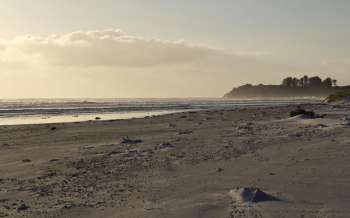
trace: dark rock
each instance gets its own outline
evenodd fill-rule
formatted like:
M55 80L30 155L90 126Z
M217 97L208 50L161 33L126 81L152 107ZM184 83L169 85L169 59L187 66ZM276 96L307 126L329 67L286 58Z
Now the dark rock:
M75 207L74 206L74 204L72 203L66 203L63 208L68 209Z
M182 135L191 134L194 132L190 130L183 130L185 131L180 131L179 130L178 135Z
M17 208L17 211L23 211L29 209L29 205L28 207L24 202L21 202L20 206Z
M143 143L143 140L139 139L131 139L127 137L125 138L123 138L121 142L121 144L136 144Z
M290 117L294 117L300 115L304 116L306 118L315 118L315 113L312 111L307 111L304 109L303 109L299 106L298 105L297 109L290 112Z
M57 129L57 127L51 127L52 132L53 131Z
M51 162L56 162L60 160L58 159L52 159L48 161L50 162L53 163Z
M324 128L329 127L327 125L323 124L319 124L315 126L319 128Z
M48 187L44 186L36 186L38 187L33 187L31 190L31 191L36 193L40 196L48 196L50 191L49 191Z
M174 148L175 146L168 142L164 142L166 143L162 143L156 148L159 149Z
M279 199L269 194L264 192L258 188L252 187L239 187L234 189L229 192L229 196L231 197L234 202L241 203L256 203L270 201L280 201Z
M217 168L217 172L221 172L225 170L222 168Z

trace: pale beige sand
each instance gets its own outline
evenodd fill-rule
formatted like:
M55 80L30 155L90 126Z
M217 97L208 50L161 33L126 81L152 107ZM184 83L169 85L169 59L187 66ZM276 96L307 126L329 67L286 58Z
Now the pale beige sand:
M318 112L329 114L325 119L306 120L299 118L288 118L288 113L294 107L285 107L205 111L181 113L143 119L60 124L48 125L0 126L0 216L17 217L144 217L156 218L177 217L183 218L192 217L204 218L224 217L350 217L350 127L344 118L350 111L348 107L336 108L324 105L309 105L306 109L314 109ZM256 187L282 200L255 204L245 204L233 203L228 193L233 187ZM142 139L143 143L133 144L120 144L122 138L128 136L132 139Z

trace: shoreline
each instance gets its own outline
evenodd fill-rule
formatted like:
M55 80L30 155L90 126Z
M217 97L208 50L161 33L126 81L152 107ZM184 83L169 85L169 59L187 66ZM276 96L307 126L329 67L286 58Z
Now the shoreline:
M165 99L159 100L145 99L141 100L129 99L124 100L102 99L96 99L96 102L85 101L84 99L69 100L49 99L45 100L35 99L28 101L21 100L13 101L1 101L0 110L0 124L4 125L9 124L55 123L94 120L97 116L106 119L121 119L136 117L141 117L172 112L196 110L204 110L246 107L276 106L294 104L319 103L319 101L312 99L307 100L303 99L271 99L239 100L218 98L216 99L207 99Z
M335 110L333 106L321 104L307 104L302 107L320 114L327 113L326 118L313 119L289 118L289 113L296 105L265 107L220 109L183 112L143 118L119 120L104 120L88 122L0 126L0 214L10 217L85 217L89 218L106 217L145 217L160 218L169 217L200 218L221 217L225 218L261 216L266 217L290 217L328 215L338 215L344 217L349 214L350 184L350 175L346 174L350 153L350 129L344 123L344 114L350 114L350 106ZM227 193L234 188L248 186L257 187L284 201L253 204L249 209L242 205L233 203ZM325 205L329 210L324 210Z
M121 120L136 119L140 119L148 117L159 116L169 114L179 113L189 111L195 111L194 110L187 110L181 110L175 111L171 110L165 111L144 111L109 113L84 114L76 115L46 115L48 116L40 115L35 116L33 115L13 117L0 117L0 126L28 125L61 124L77 123L99 121L99 122L106 121Z
M10 116L0 116L0 126L30 125L59 124L79 123L86 122L92 122L96 121L100 122L105 121L121 120L138 119L147 118L157 116L187 112L196 111L227 110L231 108L217 107L218 108L213 107L211 108L185 109L177 110L161 110L139 111L124 112L106 113L78 114L80 115L66 114L57 115L51 114L46 115L44 114L32 115ZM231 109L240 109L244 108L251 109L258 108L281 107L292 107L298 105L304 106L313 105L325 105L318 101L317 103L295 103L276 105L237 105Z

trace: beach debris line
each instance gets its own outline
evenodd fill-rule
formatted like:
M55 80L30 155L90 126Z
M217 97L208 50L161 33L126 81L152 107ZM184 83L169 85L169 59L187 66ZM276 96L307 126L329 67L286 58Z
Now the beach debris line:
M129 137L125 137L123 138L122 139L121 144L138 144L143 143L143 140L139 139L130 139Z
M280 201L279 199L267 193L266 193L260 189L255 187L237 187L229 191L229 195L235 203L256 203L270 201Z
M308 111L304 109L300 106L298 106L296 110L291 111L289 115L291 117L301 116L303 118L308 119L323 118L327 115L323 114L325 115L319 115L317 114L313 111Z
M178 135L186 135L191 134L194 132L190 130L182 130L184 131L180 131L179 130Z

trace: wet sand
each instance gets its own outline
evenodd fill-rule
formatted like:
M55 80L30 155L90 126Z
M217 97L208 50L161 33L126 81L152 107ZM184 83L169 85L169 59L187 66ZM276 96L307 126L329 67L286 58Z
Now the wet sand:
M350 107L336 107L324 105L308 105L304 107L328 116L316 119L288 118L289 112L296 106L285 106L262 108L232 109L188 112L138 119L55 124L0 126L0 217L150 217L154 218L175 217L227 218L240 217L350 217L350 126L345 118L350 112ZM227 193L236 187L256 187L281 200L255 203L242 203L234 202Z

